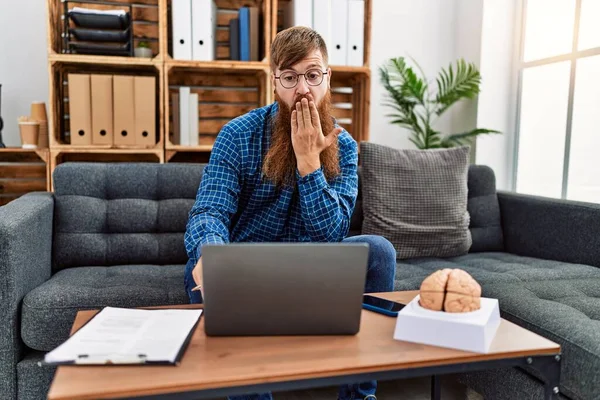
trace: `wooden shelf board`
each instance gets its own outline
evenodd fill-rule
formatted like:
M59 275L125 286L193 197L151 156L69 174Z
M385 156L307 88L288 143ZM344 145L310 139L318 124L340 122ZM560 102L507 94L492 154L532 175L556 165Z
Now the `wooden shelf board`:
M354 66L347 66L331 65L330 67L334 73L338 73L359 74L366 74L366 75L370 74L370 69L369 67L361 66L360 67Z
M0 153L35 153L39 152L48 151L48 149L26 149L19 147L7 147L5 148L0 148Z
M124 57L120 56L83 55L79 54L49 54L48 58L51 63L55 62L72 63L85 63L96 64L119 65L146 66L161 65L162 61L158 58L149 59L149 58Z
M220 60L212 61L201 61L179 60L175 60L169 57L165 62L168 68L178 67L183 68L197 68L207 70L213 69L220 70L229 70L265 71L268 70L269 66L268 62L258 62L254 61L250 62L242 61Z
M188 146L177 145L167 144L166 146L166 150L172 151L183 152L210 152L214 146L210 145Z
M33 149L24 149L20 147L8 147L6 148L0 148L0 158L3 154L8 156L13 155L27 155L32 154L30 155L36 154L43 162L47 163L49 155L49 148Z
M58 147L52 147L52 153L84 153L107 154L156 154L164 152L162 148L108 148L84 146L62 146Z

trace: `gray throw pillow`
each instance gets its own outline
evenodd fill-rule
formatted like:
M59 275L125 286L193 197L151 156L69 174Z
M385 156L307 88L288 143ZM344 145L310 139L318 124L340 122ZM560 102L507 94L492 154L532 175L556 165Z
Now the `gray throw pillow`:
M421 257L446 257L462 255L467 253L472 243L469 227L469 215L467 209L467 183L469 148L465 146L456 148L428 150L395 149L368 142L362 142L360 155L363 173L363 207L364 217L362 233L380 235L388 239L396 249L398 259Z

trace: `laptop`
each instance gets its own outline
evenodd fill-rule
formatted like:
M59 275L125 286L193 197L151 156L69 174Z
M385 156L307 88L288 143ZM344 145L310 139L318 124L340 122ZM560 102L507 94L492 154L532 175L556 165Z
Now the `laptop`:
M202 247L204 316L205 332L207 336L266 336L289 335L353 335L359 331L363 295L366 277L369 246L365 243L234 243L222 245L206 245Z

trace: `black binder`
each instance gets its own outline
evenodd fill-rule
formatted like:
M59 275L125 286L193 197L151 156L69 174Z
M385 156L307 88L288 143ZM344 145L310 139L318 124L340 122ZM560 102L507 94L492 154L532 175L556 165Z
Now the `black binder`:
M239 36L239 20L236 18L230 20L229 24L230 40L230 60L240 60Z

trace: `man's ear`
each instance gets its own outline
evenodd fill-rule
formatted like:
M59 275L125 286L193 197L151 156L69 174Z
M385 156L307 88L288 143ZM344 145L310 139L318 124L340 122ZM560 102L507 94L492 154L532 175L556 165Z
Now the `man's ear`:
M328 88L331 89L331 80L332 72L331 68L328 67L327 72Z

